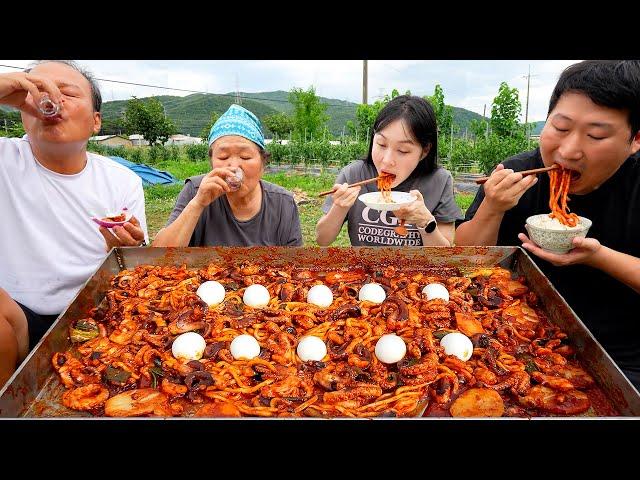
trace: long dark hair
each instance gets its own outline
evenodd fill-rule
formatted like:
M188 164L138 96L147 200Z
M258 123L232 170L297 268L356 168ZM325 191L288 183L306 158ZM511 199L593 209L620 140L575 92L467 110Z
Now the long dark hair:
M422 97L405 95L401 95L394 98L385 105L376 118L369 140L369 147L367 156L364 161L373 165L372 152L374 135L395 120L403 119L410 129L410 133L423 149L428 145L431 145L429 152L418 164L410 176L423 176L432 172L438 167L437 162L437 123L435 113L430 103Z

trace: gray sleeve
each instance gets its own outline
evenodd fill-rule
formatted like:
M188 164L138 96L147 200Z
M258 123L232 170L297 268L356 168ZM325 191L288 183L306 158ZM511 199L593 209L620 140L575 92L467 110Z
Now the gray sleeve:
M290 206L291 217L287 223L289 224L288 234L283 240L282 245L287 246L302 246L303 242L298 208L293 198L291 198L291 208Z
M191 200L195 197L195 189L191 180L187 179L183 188L177 198L176 203L173 209L165 226L169 226L180 214Z
M447 171L447 179L440 199L433 212L432 213L438 222L447 223L454 222L463 218L462 212L455 200L452 175Z
M331 209L333 202L332 195L327 195L324 203L322 207L322 211L326 214ZM339 173L334 184L348 183L346 172L346 168L343 168Z

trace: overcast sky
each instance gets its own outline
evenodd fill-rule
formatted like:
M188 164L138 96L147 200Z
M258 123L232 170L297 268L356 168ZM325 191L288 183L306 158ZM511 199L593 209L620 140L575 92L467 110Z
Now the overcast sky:
M77 60L81 64L90 69L97 78L213 93L229 93L237 90L252 93L315 86L317 95L358 103L362 102L362 60L290 60L190 61L168 60L164 61L102 60ZM528 69L531 68L529 100L529 121L545 120L550 93L562 70L577 60L475 60L471 61L461 60L416 61L406 60L369 60L368 65L368 100L372 102L396 88L402 93L408 90L417 95L432 95L436 84L443 86L446 103L482 114L485 105L489 116L492 102L502 81L519 90L522 107L522 122L525 114ZM106 81L100 81L104 101L127 99L133 96L171 95L184 96L190 93L159 88L128 85ZM26 67L32 60L0 60L1 65ZM0 73L18 70L0 66Z

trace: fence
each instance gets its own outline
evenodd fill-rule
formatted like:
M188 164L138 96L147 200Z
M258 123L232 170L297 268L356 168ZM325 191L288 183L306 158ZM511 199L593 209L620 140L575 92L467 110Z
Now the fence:
M270 142L265 149L271 154L269 163L276 165L305 166L329 168L341 167L358 158L362 158L367 153L367 143L348 140L338 142L326 140L316 140L306 142L298 141L286 142L288 143ZM136 163L145 163L152 164L162 161L170 160L195 162L208 160L208 146L203 144L178 146L174 145L165 146L157 145L142 147L107 146L89 142L88 149L96 153L109 156L119 156Z
M271 155L270 165L284 165L299 171L313 171L340 168L356 159L365 157L368 151L368 143L345 137L338 141L331 141L324 139L318 139L306 142L299 140L285 142L271 141L266 148ZM485 139L469 140L456 138L452 142L441 136L438 146L438 154L442 165L453 173L489 173L498 163L511 156L536 147L537 143L533 142L529 143L523 138L504 138L491 135ZM89 142L88 149L97 153L107 155L120 156L137 163L155 163L169 160L193 162L208 160L208 146L204 144L179 146L175 145L127 148L123 146L110 147Z

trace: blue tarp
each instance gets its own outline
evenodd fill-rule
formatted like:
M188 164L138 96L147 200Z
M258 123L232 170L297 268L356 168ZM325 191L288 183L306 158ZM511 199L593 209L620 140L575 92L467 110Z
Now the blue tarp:
M158 170L146 165L131 162L121 157L115 156L110 156L111 159L135 172L143 180L143 186L163 184L171 184L178 183L181 182L168 172Z

